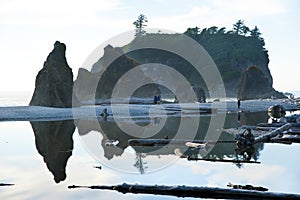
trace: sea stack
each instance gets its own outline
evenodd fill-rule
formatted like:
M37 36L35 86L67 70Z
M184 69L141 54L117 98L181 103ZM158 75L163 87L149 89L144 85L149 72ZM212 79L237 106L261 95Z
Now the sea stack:
M237 94L238 99L244 100L264 98L288 98L282 93L277 91L272 87L272 83L269 82L267 77L260 67L256 66L251 66L247 68L244 71L238 85L238 96Z
M68 107L72 107L72 101L73 79L73 74L72 70L69 66L65 57L66 45L58 41L55 41L54 48L47 58L42 69L39 72L36 77L34 93L30 102L30 106L40 106L57 107L61 107L65 108Z

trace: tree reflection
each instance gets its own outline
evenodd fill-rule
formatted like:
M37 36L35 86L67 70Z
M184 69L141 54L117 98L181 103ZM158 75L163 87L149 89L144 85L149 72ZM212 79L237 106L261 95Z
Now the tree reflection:
M136 155L135 162L133 166L137 168L140 173L143 174L145 173L145 169L149 168L148 167L148 163L145 161L146 155L145 153L136 153Z

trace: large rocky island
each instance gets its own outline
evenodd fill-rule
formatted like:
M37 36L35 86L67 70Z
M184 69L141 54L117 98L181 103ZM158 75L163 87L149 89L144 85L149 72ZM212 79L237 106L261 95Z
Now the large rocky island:
M212 27L201 29L197 27L193 28L188 28L184 34L190 37L203 46L212 58L218 68L223 79L227 97L231 97L243 99L272 98L287 98L281 93L276 91L273 87L273 80L268 66L269 62L268 52L265 48L265 42L256 26L252 31L248 27L248 32L241 32L242 28L236 28L236 23L233 30L226 31L225 28ZM153 49L149 48L136 50L135 46L142 42L154 40L158 38L168 42L177 42L180 38L180 34L169 34L153 33L147 34L137 37L126 46L113 48L112 46L107 46L103 56L92 68L90 72L84 69L80 69L75 84L75 93L81 100L86 100L92 96L96 98L110 98L114 84L125 73L137 65L151 63L167 65L175 69L183 75L184 75L191 85L195 85L204 89L206 95L208 95L208 91L205 83L202 77L197 74L193 66L183 58L170 52L159 49ZM84 86L89 85L89 81L99 79L93 90L94 96L89 91L91 87ZM147 97L151 98L157 89L154 87L146 89L150 92L141 97ZM107 70L99 78L99 74L104 65ZM112 58L118 58L108 65L104 62ZM216 90L221 86L215 85ZM144 73L147 73L147 69L143 69ZM159 77L159 69L157 75Z

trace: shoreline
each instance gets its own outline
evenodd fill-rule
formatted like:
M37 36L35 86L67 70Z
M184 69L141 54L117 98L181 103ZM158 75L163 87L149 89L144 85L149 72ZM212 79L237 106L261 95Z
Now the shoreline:
M237 101L222 101L207 103L185 103L177 104L179 103L159 104L117 104L95 105L84 105L80 107L72 108L60 108L37 106L14 106L0 107L0 121L54 121L90 118L99 118L103 110L107 108L108 118L114 118L128 119L133 118L149 118L149 114L151 111L151 116L160 117L194 117L202 115L206 113L201 113L201 110L216 109L216 113L207 114L205 115L224 114L234 112L259 112L266 111L271 106L278 105L282 105L286 111L293 111L300 110L300 104L295 102L281 99L279 100L266 99L262 100L250 100L242 101L240 110L237 107ZM130 110L130 115L128 111L128 110Z

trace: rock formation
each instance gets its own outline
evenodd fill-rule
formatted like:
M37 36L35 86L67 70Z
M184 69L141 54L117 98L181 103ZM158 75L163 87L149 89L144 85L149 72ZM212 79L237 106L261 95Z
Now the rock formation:
M77 79L75 80L74 85L73 94L74 98L76 98L81 102L92 100L94 100L95 96L95 92L97 88L98 79L99 79L98 75L100 74L96 73L92 73L86 69L82 68L79 68Z
M91 72L80 70L76 81L79 89L75 91L81 99L92 100L85 91L79 91L80 88L93 89L93 97L103 99L111 97L112 91L119 78L135 66L141 65L143 74L147 77L147 73L156 71L156 78L162 86L167 77L161 71L161 66L164 65L171 67L184 76L189 83L196 85L203 89L199 94L205 94L208 99L212 93L223 95L221 88L225 87L227 97L236 97L238 92L242 99L265 98L273 97L278 98L284 98L285 96L277 91L272 87L273 81L268 65L269 61L268 51L265 47L264 39L259 36L234 34L232 31L225 31L221 27L220 31L211 31L214 29L204 29L196 34L187 35L191 37L204 48L214 61L221 75L223 82L217 82L210 83L209 88L214 91L208 91L208 86L204 79L208 77L203 77L189 61L173 52L157 48L139 48L156 42L163 46L172 43L177 49L176 45L182 48L182 35L178 34L160 34L150 33L142 37L137 37L128 44L120 48L114 48L109 44L104 50L104 55L92 68ZM259 84L252 86L246 79L253 73L259 75ZM141 96L148 97L155 92L155 86L154 88L145 90L142 88L135 93L144 94ZM248 72L247 66L259 66L259 72L256 70ZM89 77L93 80L95 76L97 80L92 85L84 82L90 82ZM241 79L240 88L237 85ZM198 97L205 95L197 95ZM177 80L170 80L175 82ZM132 82L133 80L127 80Z
M54 48L47 58L42 69L39 72L36 78L35 86L35 90L29 105L38 106L61 107L72 107L72 101L73 79L73 75L72 70L69 66L66 59L65 54L66 48L65 44L55 41Z
M237 84L244 70L249 66L255 65L259 66L266 76L268 84L273 84L273 80L268 66L269 60L268 52L265 48L263 39L259 37L252 37L229 33L231 32L210 32L203 28L202 32L191 36L192 38L204 48L214 61L221 75L225 88L227 97L236 97L237 91ZM171 51L164 51L160 49L149 48L139 49L138 51L134 51L134 49L147 41L151 44L151 41L160 41L161 46L163 42L170 43L181 43L181 38L179 34L148 34L142 37L142 42L140 38L136 38L130 43L123 48L129 52L128 56L136 60L141 64L152 63L158 63L169 66L176 70L181 74L192 84L198 85L203 88L209 99L209 93L213 91L208 92L202 74L199 75L194 66L186 60L180 56L172 53ZM217 82L216 85L211 85L215 90L216 93L220 87Z
M255 66L250 66L244 71L238 85L238 93L237 97L242 100L256 99L261 98L287 98L284 94L277 91L273 88L271 83L268 80L268 79L264 73L259 67Z
M104 54L93 66L91 72L85 69L79 69L78 76L74 83L74 93L80 102L98 99L104 100L112 98L112 93L117 83L125 73L139 65L140 64L133 59L124 54L121 48L113 48L110 44L104 48ZM150 84L142 91L140 90L136 91L131 97L129 93L127 98L133 97L148 98L152 98L154 94L158 89L158 87ZM147 80L148 78L140 68L135 71L136 75L135 78L143 79ZM130 86L135 85L136 80L132 79L125 79L123 84Z

